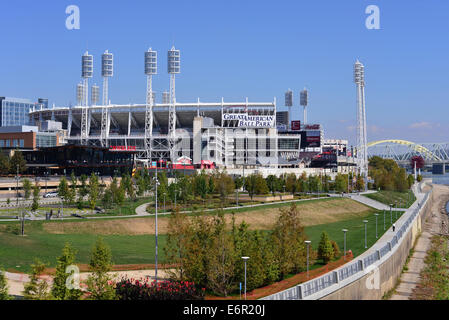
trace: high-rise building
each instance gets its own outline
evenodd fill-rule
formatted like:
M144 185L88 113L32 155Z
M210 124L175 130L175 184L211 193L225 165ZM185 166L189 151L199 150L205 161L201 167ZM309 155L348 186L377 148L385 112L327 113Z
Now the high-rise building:
M4 97L0 97L0 127L10 126L14 126L29 125L30 123L29 113L37 104L28 99L24 99Z

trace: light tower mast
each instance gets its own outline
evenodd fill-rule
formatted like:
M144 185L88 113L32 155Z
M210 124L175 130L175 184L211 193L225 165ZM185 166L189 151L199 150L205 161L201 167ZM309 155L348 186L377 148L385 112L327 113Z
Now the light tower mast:
M88 137L88 79L93 77L93 56L88 54L87 50L86 52L82 57L82 68L83 88L84 98L82 111L81 124L81 144L86 146Z
M168 144L170 152L170 157L173 164L175 161L175 154L176 132L175 134L176 126L176 105L175 82L175 76L180 73L180 50L176 50L174 46L168 52L168 72L170 75L170 97L169 118L169 122Z
M285 106L289 107L288 108L288 128L292 127L291 126L292 116L293 96L293 92L289 89L288 90L285 94Z
M108 84L108 79L113 76L113 54L108 52L107 49L102 56L102 66L103 88L103 96L101 126L101 143L102 147L108 147L109 127L109 109L106 107L109 105Z
M309 98L308 91L305 87L304 89L300 94L300 105L303 106L304 114L304 125L308 124L307 123L307 112L308 102Z
M154 97L152 87L152 76L157 74L157 52L150 48L145 54L144 59L145 57L145 73L147 77L146 105L145 128L145 157L151 161L152 155L152 146L153 124L153 111Z
M365 80L364 65L357 60L354 66L354 81L356 85L357 89L357 156L357 160L359 168L359 174L364 178L365 184L365 191L367 187L368 171L367 139L366 120L365 93Z
M78 106L82 106L84 103L84 86L82 82L77 85L77 104Z

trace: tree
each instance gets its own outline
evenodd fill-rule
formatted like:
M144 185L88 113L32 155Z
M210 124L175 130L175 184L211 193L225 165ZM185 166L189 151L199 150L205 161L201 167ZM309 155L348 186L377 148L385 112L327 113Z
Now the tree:
M360 175L358 175L356 181L356 187L357 191L364 191L365 189L365 183L364 178Z
M416 169L422 169L424 167L425 163L424 159L420 156L415 156L411 158L411 166L413 170L415 167L415 162L416 164Z
M31 195L32 185L30 180L25 178L24 180L23 178L22 184L24 192L24 196L26 200L30 200L29 199Z
M30 282L26 283L24 287L23 295L26 300L47 300L51 297L48 291L49 285L44 279L40 279L47 265L43 263L38 259L36 259L34 264L31 265Z
M216 175L215 180L216 178L216 188L219 194L220 194L220 198L223 205L228 195L233 193L235 189L235 185L233 179L225 172L221 172Z
M246 188L252 200L254 196L256 194L267 194L269 191L266 181L261 174L253 174L246 178L245 180Z
M339 247L337 243L336 242L332 240L331 242L334 254L334 258L336 258L336 259L340 257L341 256L341 252Z
M294 195L296 192L297 191L296 176L294 173L292 173L288 175L286 181L286 190Z
M236 177L234 181L235 187L238 191L239 190L244 186L244 181L242 177L237 177L237 179Z
M37 211L39 207L40 192L40 188L38 184L36 184L33 188L33 201L31 209L33 211Z
M9 300L10 298L8 292L8 287L6 277L3 271L0 270L0 300Z
M125 197L125 191L122 185L118 186L117 182L117 178L114 177L110 185L110 188L113 200L113 203L119 206L123 204Z
M413 175L411 174L410 174L407 179L408 187L409 190L413 185L415 183L415 179Z
M23 155L21 151L15 150L13 155L10 160L10 173L15 174L17 173L17 167L19 172L20 173L21 173L25 172L27 168L26 165L26 161L23 157Z
M196 196L200 196L203 199L205 199L207 195L208 187L207 182L207 176L204 170L202 170L200 174L195 176L194 179L194 192Z
M67 242L62 250L62 255L57 258L57 263L55 275L53 281L53 285L51 291L53 297L59 300L77 300L82 296L82 291L76 288L70 289L67 286L67 280L70 275L69 273L66 273L67 267L74 265L76 252ZM73 279L71 284L74 285Z
M208 187L208 191L209 195L213 195L215 192L215 184L214 180L212 176L210 176L209 179Z
M67 202L71 204L72 204L75 202L75 198L77 193L77 185L78 181L76 176L74 172L72 170L70 181L71 179L71 185L69 190L67 194Z
M10 174L10 160L7 156L0 152L0 175L7 175L9 172Z
M348 183L347 178L343 177L345 176L339 173L336 177L335 180L335 190L338 192L342 193L346 192L348 187Z
M102 202L103 208L106 209L112 208L113 202L113 193L111 189L111 186L107 187L109 188L106 188L103 194L103 196L101 200Z
M282 208L279 210L280 214L271 233L271 237L274 249L275 260L277 262L281 279L284 279L285 276L292 272L299 272L305 269L307 258L307 252L305 243L306 237L303 226L300 221L299 211L295 203L293 203L290 208Z
M92 250L89 266L91 273L86 282L88 295L89 299L94 300L115 300L116 298L114 287L112 284L112 277L107 273L112 270L111 252L109 247L104 242L102 238L98 238L95 245Z
M326 232L322 232L321 238L318 249L318 259L321 259L325 265L326 264L330 262L330 261L334 256L334 252L332 244Z
M69 192L69 188L67 180L65 176L63 176L60 181L58 188L58 195L66 201L67 196Z
M88 194L90 209L93 210L94 210L99 196L99 184L98 177L92 172L91 176L89 180L89 196Z
M209 268L207 276L209 286L214 292L226 297L231 291L233 287L234 270L235 260L233 243L229 234L226 229L226 225L223 211L214 219L215 230L213 231L214 236L211 242L211 245L209 257Z
M274 175L269 175L266 180L267 185L269 190L272 194L274 196L276 191L278 190L278 178Z

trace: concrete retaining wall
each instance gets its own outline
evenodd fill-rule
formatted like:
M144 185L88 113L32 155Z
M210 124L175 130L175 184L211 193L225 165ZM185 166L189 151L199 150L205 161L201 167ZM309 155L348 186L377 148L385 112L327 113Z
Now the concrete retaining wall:
M394 288L401 275L406 260L416 240L422 229L422 225L431 209L434 199L433 192L425 205L421 210L419 215L414 221L408 232L404 235L402 240L397 249L391 255L388 259L378 266L380 278L380 289L368 289L367 283L372 279L372 273L367 274L346 286L339 289L320 299L323 300L380 300L385 293Z

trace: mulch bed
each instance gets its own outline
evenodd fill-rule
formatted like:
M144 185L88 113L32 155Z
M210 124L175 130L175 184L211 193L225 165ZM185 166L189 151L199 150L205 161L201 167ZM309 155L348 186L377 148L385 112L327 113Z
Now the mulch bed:
M331 271L347 263L354 259L353 254L350 250L345 259L341 258L326 265L322 267L309 271L309 277L307 277L307 272L303 272L287 279L272 284L261 288L259 288L247 293L247 300L256 300L285 290L293 287L297 285L318 277ZM240 298L237 294L237 296L220 297L212 296L206 296L206 300L239 300Z

